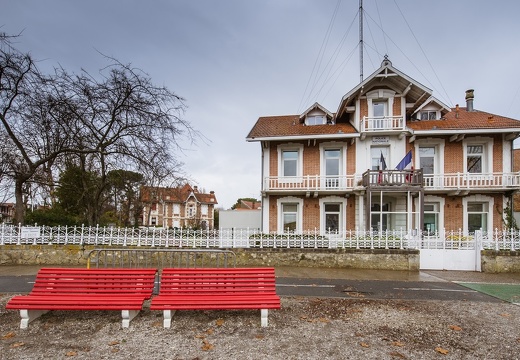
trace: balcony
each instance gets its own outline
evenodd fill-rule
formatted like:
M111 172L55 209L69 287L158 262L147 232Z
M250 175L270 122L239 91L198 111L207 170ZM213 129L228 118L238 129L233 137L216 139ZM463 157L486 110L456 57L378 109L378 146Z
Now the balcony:
M263 192L275 193L294 194L321 191L332 193L350 192L361 186L360 181L362 177L354 175L342 176L332 176L306 175L308 176L284 177L265 177L263 184ZM359 183L358 187L355 183Z
M464 195L470 192L500 192L520 190L520 172L508 173L489 173L479 174L455 173L434 175L430 174L423 174L422 169L416 170L387 170L383 171L369 170L362 174L338 176L329 176L311 175L296 177L265 177L263 181L263 192L271 194L305 194L310 192L332 194L342 194L365 190L369 187L373 190L384 187L395 190L409 186L417 188L422 187L426 193L444 193L450 195Z
M361 124L361 132L376 132L399 131L405 131L405 119L401 116L385 116L383 117L363 117Z
M424 176L424 186L425 192L447 192L451 195L463 195L470 192L498 192L520 190L520 172L506 173L497 172L493 173L483 173L479 174L467 173L429 174Z

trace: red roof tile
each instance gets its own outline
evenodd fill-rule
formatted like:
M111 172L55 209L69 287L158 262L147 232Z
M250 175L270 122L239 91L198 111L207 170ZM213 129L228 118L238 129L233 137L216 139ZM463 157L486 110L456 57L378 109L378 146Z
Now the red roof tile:
M318 135L349 134L356 134L357 132L351 124L346 123L342 123L331 125L317 125L307 126L299 121L299 115L288 115L284 116L280 116L260 117L246 138L250 139L272 137L296 136L309 135L307 136Z
M151 193L155 192L155 199L170 202L182 203L186 201L192 192L198 202L205 204L217 204L217 200L213 191L208 194L199 193L197 188L193 188L188 184L183 185L185 186L175 188L157 187L151 187L145 186L141 188L141 201L149 202L151 198Z
M497 129L520 128L520 121L513 119L477 110L469 112L465 108L461 107L459 109L453 108L451 112L447 113L443 119L439 120L409 121L407 123L408 127L413 130L454 130L477 129Z

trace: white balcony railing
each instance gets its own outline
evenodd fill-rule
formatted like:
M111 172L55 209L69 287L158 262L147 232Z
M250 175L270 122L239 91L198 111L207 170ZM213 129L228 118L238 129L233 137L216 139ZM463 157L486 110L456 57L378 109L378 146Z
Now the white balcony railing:
M504 173L494 173L472 174L465 173L433 174L424 174L422 182L426 192L431 191L439 192L442 191L486 191L490 190L499 191L520 190L520 172ZM265 177L263 183L263 191L289 192L318 191L352 191L361 189L369 185L362 182L363 174L353 174L355 175L333 176L327 176L313 175L290 177ZM381 171L381 173L373 171L375 175L368 178L371 186L384 186L388 185L388 181L380 181L390 178L394 179L396 171ZM421 185L411 181L405 175L403 178L403 184L408 185L412 184ZM391 184L399 185L395 181Z
M491 189L496 190L512 190L520 188L520 172L508 173L495 172L497 173L483 173L479 174L461 173L437 174L423 174L424 184L425 191L432 190L487 190Z
M403 116L386 116L382 117L363 117L361 124L361 131L364 132L395 131L401 131L405 130L405 122Z
M361 176L352 175L344 176L330 176L309 175L305 176L285 177L264 177L263 191L307 191L326 190L349 191L353 190L357 183L361 181Z

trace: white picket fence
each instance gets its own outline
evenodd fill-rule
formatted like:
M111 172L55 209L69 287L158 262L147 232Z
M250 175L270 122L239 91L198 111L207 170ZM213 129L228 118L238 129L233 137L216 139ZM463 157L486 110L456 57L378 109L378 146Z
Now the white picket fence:
M209 230L148 228L127 228L74 226L76 227L18 226L2 224L0 228L0 245L73 245L158 247L171 248L330 248L369 249L473 249L477 246L481 249L504 250L514 251L520 248L520 231L515 229L505 230L495 230L491 232L482 232L482 238L476 243L474 234L457 231L442 231L433 233L416 230L374 231L350 230L339 232L321 232L317 230L286 234L274 233L265 234L256 229L231 229Z

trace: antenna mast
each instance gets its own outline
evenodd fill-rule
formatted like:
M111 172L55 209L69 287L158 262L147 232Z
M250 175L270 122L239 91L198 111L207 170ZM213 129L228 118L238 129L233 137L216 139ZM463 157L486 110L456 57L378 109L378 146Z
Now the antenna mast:
M363 39L363 0L359 0L359 46L360 66L360 84L363 80L363 46L364 48Z

